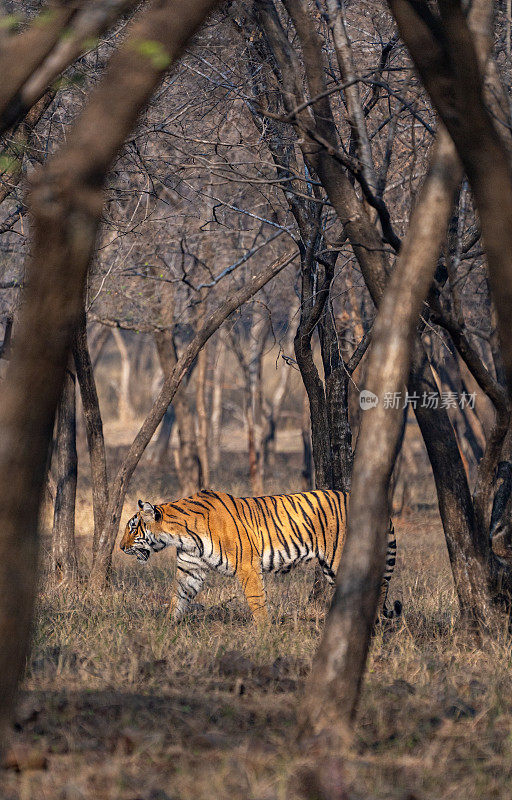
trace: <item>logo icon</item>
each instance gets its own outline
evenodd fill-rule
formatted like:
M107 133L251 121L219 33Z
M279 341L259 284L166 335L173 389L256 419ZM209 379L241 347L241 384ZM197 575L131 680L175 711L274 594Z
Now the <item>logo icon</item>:
M359 395L359 405L362 410L367 410L372 408L378 405L379 399L377 395L372 392L368 390L362 390Z

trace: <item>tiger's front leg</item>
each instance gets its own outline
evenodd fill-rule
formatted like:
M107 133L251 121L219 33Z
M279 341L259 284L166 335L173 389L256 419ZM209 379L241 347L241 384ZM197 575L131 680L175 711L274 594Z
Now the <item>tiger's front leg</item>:
M179 622L186 614L189 609L192 602L201 590L203 586L207 571L204 564L201 559L184 552L178 552L176 563L176 589L175 594L170 603L170 616L175 622Z

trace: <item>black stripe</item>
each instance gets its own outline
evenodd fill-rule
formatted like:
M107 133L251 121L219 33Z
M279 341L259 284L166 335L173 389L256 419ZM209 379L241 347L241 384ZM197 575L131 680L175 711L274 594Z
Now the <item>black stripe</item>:
M251 564L252 562L252 553L253 547L247 530L243 526L242 520L240 518L240 514L237 503L235 502L235 498L229 496L235 508L236 514L239 520L249 544L251 551ZM243 554L244 547L240 533L238 522L235 527L240 547L240 553ZM238 550L236 556L236 562L235 571L237 571L238 565Z
M320 516L316 510L316 515L320 526L324 543L323 552L325 555L326 545L325 529ZM302 495L304 499L315 513L315 510L313 505L309 499L308 495L306 492ZM317 549L318 547L318 533L316 533L317 537ZM315 495L314 491L312 494ZM318 502L318 497L317 500Z
M263 520L263 527L266 529L268 537L268 547L270 554L270 568L266 571L272 572L274 568L274 559L275 553L267 522L265 516L264 512L260 505L260 498L253 498L258 514L258 520L260 520L260 509L261 511L261 517ZM263 566L263 560L265 553L265 548L263 548L262 563Z
M288 543L286 537L286 533L282 529L282 527L278 526L277 522L281 523L279 517L277 510L277 502L274 497L270 496L264 498L270 502L273 507L274 515L274 519L273 519L276 536L279 541L283 546L288 558L291 558L291 554ZM273 510L269 509L269 513L272 518L272 511Z
M283 495L278 498L281 502L281 508L285 515L288 521L288 524L285 523L286 530L286 534L296 551L296 557L301 559L301 547L298 546L295 540L294 530L291 524L291 517L284 504ZM275 503L276 507L276 514L281 525L281 517L278 511L278 505L277 498ZM300 538L299 539L299 544L303 544Z

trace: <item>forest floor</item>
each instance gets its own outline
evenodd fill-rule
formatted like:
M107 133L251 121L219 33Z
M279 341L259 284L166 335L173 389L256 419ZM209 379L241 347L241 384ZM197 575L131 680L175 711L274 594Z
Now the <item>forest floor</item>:
M322 631L325 608L307 601L313 570L304 568L267 582L272 625L258 633L252 625L237 582L212 575L199 600L205 607L178 627L169 620L165 606L173 587L173 554L165 550L145 565L116 552L111 587L100 596L74 595L42 586L38 601L32 649L12 740L19 770L1 769L0 797L9 800L293 800L287 786L296 766L293 741L302 688ZM389 597L403 601L404 613L400 623L378 630L373 640L352 749L346 758L345 777L353 798L443 799L512 798L512 644L504 633L478 646L458 625L456 603L439 519L431 508L395 519L399 545L398 562ZM84 549L90 541L91 509L82 498L77 521ZM159 485L146 499L160 500L170 488ZM126 516L131 515L137 493L127 501Z

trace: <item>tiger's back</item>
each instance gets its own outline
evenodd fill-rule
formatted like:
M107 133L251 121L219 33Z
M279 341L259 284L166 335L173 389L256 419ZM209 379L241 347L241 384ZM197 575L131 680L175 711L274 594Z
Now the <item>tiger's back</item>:
M347 499L344 493L331 490L305 492L296 494L238 498L222 492L204 490L188 498L155 506L139 501L140 510L128 523L120 547L125 552L134 554L146 561L151 551L155 552L170 544L177 547L177 587L173 605L173 614L177 620L182 617L201 588L209 569L238 577L255 621L267 620L267 612L263 573L285 573L298 564L317 558L329 583L334 582L345 540L347 512ZM383 583L383 613L387 616L395 616L386 609L385 599L396 552L396 542L391 528L386 571Z
M233 520L235 526L241 522L259 555L263 572L287 573L293 566L317 557L327 577L334 580L345 538L346 524L346 499L343 493L334 491L312 491L287 495L238 498L230 498L237 512L238 519Z

